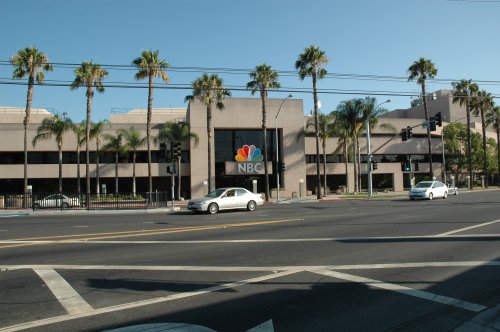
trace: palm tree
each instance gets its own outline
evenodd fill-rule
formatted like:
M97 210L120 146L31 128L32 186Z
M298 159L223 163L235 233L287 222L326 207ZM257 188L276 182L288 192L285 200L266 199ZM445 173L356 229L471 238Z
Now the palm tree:
M59 193L62 193L62 152L63 136L65 132L73 128L73 123L66 115L64 112L61 116L57 114L51 117L44 118L42 122L38 128L35 136L32 141L32 145L35 146L39 140L51 139L54 135L58 148L59 174Z
M417 84L421 84L421 90L423 101L425 116L425 120L427 124L429 120L428 112L426 94L426 88L425 84L427 79L434 79L437 74L437 69L435 65L431 60L421 57L410 66L407 71L408 75L408 81L417 80ZM430 126L427 126L428 153L429 157L429 166L431 180L433 177L432 156L431 137Z
M105 91L102 81L108 74L107 70L102 69L100 65L91 62L83 62L80 67L76 68L74 72L75 78L71 84L69 89L74 90L80 87L86 87L86 95L87 99L86 116L85 138L86 146L86 190L87 196L90 196L90 186L89 157L89 146L91 125L91 121L92 99L94 95L94 87L97 92L102 93ZM88 197L87 202L90 204L90 200Z
M90 135L90 139L95 139L96 141L96 193L100 195L100 179L99 175L100 161L100 148L101 138L103 134L104 129L104 125L109 123L109 121L107 120L99 120L101 121L95 123L91 123Z
M339 104L336 109L336 115L339 119L339 123L343 128L350 136L353 149L354 165L354 192L360 191L359 184L357 165L357 150L358 142L357 138L362 122L362 114L365 107L363 99L352 99L350 100L344 101Z
M483 157L483 170L485 178L485 183L486 189L488 186L488 181L489 177L488 173L487 148L486 126L486 122L485 115L489 110L493 108L493 99L491 94L484 90L482 90L477 93L477 98L473 99L472 110L475 116L478 116L480 113L481 118L482 128L482 135Z
M141 137L141 132L133 127L131 127L127 130L121 129L118 131L124 136L128 150L132 150L133 154L133 195L136 196L136 153L138 148L143 146L146 140L146 137Z
M270 66L263 64L255 67L255 71L249 74L252 80L247 83L247 89L251 90L252 95L259 91L262 104L262 125L264 145L264 159L265 181L265 200L269 202L269 184L268 163L267 140L267 121L266 102L268 91L268 89L279 88L280 84L278 81L278 73L272 70Z
M15 68L12 77L15 79L22 79L28 76L28 86L26 102L25 117L23 122L24 128L24 181L23 192L27 193L28 180L27 177L28 141L27 134L30 121L30 116L35 79L38 84L43 84L44 80L44 72L52 71L53 67L49 62L47 55L41 52L36 47L28 47L22 50L19 50L17 54L11 57L11 63Z
M207 122L208 166L208 187L209 191L213 190L213 184L211 180L212 176L212 131L213 131L212 124L212 108L215 107L220 110L224 110L223 100L231 95L230 91L224 88L222 79L216 74L207 75L205 72L201 77L192 82L192 95L186 96L185 101L197 99L207 107Z
M119 161L119 157L122 156L122 157L128 154L129 149L127 145L124 141L124 136L122 132L117 132L116 135L108 134L104 134L103 137L105 139L109 142L102 147L102 151L112 152L114 153L115 165L115 194L119 194L119 166L118 168Z
M319 128L317 85L317 80L325 77L328 71L322 67L329 62L324 51L313 45L312 45L307 48L305 48L303 53L299 55L299 56L295 63L295 67L298 71L299 77L302 81L306 77L311 76L313 85L314 114L315 124L315 128ZM317 182L317 198L320 199L321 195L320 189L321 185L320 171L319 154L319 133L316 131L316 160Z
M467 118L467 151L469 180L469 187L471 191L473 188L473 178L472 157L472 153L471 149L472 143L470 127L470 123L471 99L475 97L478 93L479 89L478 85L470 80L462 80L459 82L452 82L453 90L453 103L459 103L460 106L465 106Z
M165 123L163 128L161 128L156 139L159 140L163 140L169 142L173 145L177 143L181 143L184 141L193 139L195 148L199 142L199 138L197 134L190 131L189 123L185 122L169 122L171 121ZM181 158L180 154L177 158L177 175L178 179L177 194L179 200L181 196Z
M150 50L143 50L141 56L133 60L132 64L139 70L135 75L135 79L138 80L148 79L148 95L147 118L146 136L148 160L148 192L151 194L153 190L152 184L151 163L151 124L153 101L153 84L155 78L159 78L167 83L169 79L165 71L170 66L166 61L159 58L159 50L154 51Z
M499 178L500 176L500 106L495 106L493 102L493 107L490 108L486 114L486 126L492 125L496 132L497 136L497 154L498 168Z
M335 135L338 139L338 146L332 154L337 154L341 149L344 160L345 172L345 178L346 188L348 191L349 185L348 167L349 161L349 155L348 153L351 142L351 137L349 127L347 123L345 118L340 114L334 111L329 114L334 118Z
M77 168L77 189L78 195L79 197L81 193L80 168L80 151L81 147L86 140L86 125L85 121L82 121L79 125L73 124L73 125L72 129L75 134L76 140Z
M318 119L318 124L319 126L316 130L315 123L315 118L309 118L306 124L306 128L305 135L310 137L315 136L317 132L321 142L323 157L323 183L324 191L323 195L326 196L327 181L326 164L326 143L328 139L337 135L338 134L337 127L334 122L334 116L331 114L327 115L319 112Z

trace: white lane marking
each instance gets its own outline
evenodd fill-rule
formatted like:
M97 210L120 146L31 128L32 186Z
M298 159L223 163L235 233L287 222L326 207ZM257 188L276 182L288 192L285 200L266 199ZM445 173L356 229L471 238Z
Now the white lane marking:
M181 299L202 295L242 286L253 283L256 283L282 277L300 272L300 270L294 269L295 270L286 271L279 273L274 273L259 277L219 285L207 288L197 291L187 292L169 295L152 299L144 300L97 309L91 311L64 315L15 325L7 327L1 329L2 332L10 332L37 327L43 326L55 323L86 317L129 309Z
M223 240L165 240L161 241L155 240L90 240L86 239L42 240L0 240L0 244L75 244L79 243L92 244L193 244L248 243L286 242L330 242L335 241L339 242L344 241L384 241L427 240L434 240L455 238L459 239L464 238L500 238L500 234L474 234L470 235L433 235L411 236L377 237L349 237L327 238L305 238L273 239L245 239Z
M55 270L51 269L34 269L34 270L46 284L51 291L61 304L66 310L70 314L76 314L91 311L94 309L71 287L67 281L58 274Z
M348 270L371 269L417 268L438 267L469 267L492 266L500 266L500 261L458 261L456 262L421 262L399 263L371 264L346 265L294 266L232 266L148 266L126 265L0 265L0 269L9 270L28 269L83 270L125 270L148 271L193 271L216 272L261 272L318 269L331 270Z
M472 303L432 293L414 289L399 285L363 277L327 270L309 270L312 272L319 274L353 282L365 284L374 287L396 292L430 301L452 306L475 312L479 312L487 308L486 306Z
M9 230L0 230L0 232L7 232Z
M76 228L86 228L89 226L83 225L79 226L73 226Z
M500 219L496 220L479 224L451 231L435 235L438 236L444 236L453 234L461 232L468 230L486 226L500 222Z

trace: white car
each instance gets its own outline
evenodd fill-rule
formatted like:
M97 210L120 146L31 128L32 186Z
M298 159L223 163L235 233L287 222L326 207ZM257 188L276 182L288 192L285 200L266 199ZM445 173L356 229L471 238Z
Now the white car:
M80 201L78 197L69 197L65 195L61 194L53 194L41 199L34 202L34 209L47 208L62 208L64 209L72 207L80 207Z
M211 192L202 198L189 201L187 208L188 209L195 212L207 212L211 214L216 214L219 210L240 209L246 209L249 211L255 210L257 206L263 204L263 200L262 195L253 193L244 188L232 187L234 188L221 188Z
M441 197L446 199L448 195L448 187L444 183L437 181L423 181L418 183L415 187L411 188L409 192L409 196L410 200L419 199L427 199L431 200L434 198Z
M451 194L455 195L459 195L459 191L458 187L455 187L457 186L451 184L447 184L448 190L448 194L453 195Z

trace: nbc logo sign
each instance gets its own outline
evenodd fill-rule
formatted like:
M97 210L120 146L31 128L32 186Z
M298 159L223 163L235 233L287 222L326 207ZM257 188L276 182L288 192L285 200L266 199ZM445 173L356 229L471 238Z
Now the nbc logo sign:
M260 149L255 147L254 145L244 145L243 147L238 149L237 154L234 159L238 162L238 173L260 173L261 171L263 156Z

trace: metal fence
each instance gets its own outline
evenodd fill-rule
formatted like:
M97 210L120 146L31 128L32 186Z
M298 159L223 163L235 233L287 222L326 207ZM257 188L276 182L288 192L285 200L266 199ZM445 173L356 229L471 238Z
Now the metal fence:
M130 209L146 209L167 207L171 206L171 197L168 197L167 192L137 193L99 194L82 194L65 192L60 194L48 193L20 194L0 194L0 209L22 209L45 210L107 210Z

